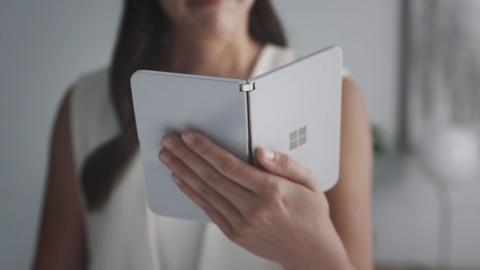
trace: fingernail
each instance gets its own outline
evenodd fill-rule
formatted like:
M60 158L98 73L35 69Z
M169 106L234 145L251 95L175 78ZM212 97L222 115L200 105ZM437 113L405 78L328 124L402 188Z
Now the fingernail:
M267 149L263 149L264 151L264 157L266 160L270 160L270 161L274 160L274 152L271 151Z
M161 152L159 157L162 162L166 163L170 162L171 158L171 155L169 153L165 152Z
M168 148L173 148L175 144L175 139L169 135L166 136L161 140L162 144Z
M193 144L194 138L195 140L195 135L193 131L190 130L185 132L182 135L182 139L188 144Z

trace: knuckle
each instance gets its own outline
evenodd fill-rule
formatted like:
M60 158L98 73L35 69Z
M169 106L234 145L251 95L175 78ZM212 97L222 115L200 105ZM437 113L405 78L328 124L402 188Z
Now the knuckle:
M296 167L296 163L290 156L282 154L280 158L280 159L281 164L286 168L284 169L290 170L295 168Z
M257 227L258 225L263 224L266 220L268 211L262 206L257 206L250 209L249 209L245 215L245 219L248 226L243 226L248 228L249 226L253 227Z
M189 189L182 183L180 183L179 186L180 190L184 192L186 196L187 195L190 198L194 197L194 196L193 192Z
M273 181L268 184L266 191L264 195L264 199L265 203L272 207L276 208L281 207L283 206L284 198L284 191L283 187L280 183Z
M169 167L176 172L182 172L183 170L182 166L181 165L177 159L178 158L172 157L169 163Z
M267 198L279 196L280 194L280 188L281 190L280 184L276 181L270 180L266 182L264 194L265 194Z
M179 148L178 157L183 160L187 160L188 159L190 154L189 155L189 151L186 147L182 147L180 150Z
M243 223L235 228L235 229L232 233L232 237L234 241L238 243L243 241L243 240L248 238L248 237L251 233L252 230L250 225L247 223Z
M230 231L226 236L232 241L238 243L242 241L243 237L240 233L239 231L243 230L242 227L240 227L235 230Z
M223 163L219 168L221 172L227 174L231 173L235 171L239 164L239 161L236 159L232 157L227 157Z
M216 170L212 169L206 172L204 176L204 181L208 183L213 184L218 183L220 180L221 176Z
M202 195L203 196L207 199L209 199L213 197L213 193L212 190L205 185L200 185L199 190L199 191Z
M205 141L201 138L198 138L196 135L194 142L192 142L192 147L193 145L195 150L198 154L203 155L204 155L208 153L208 148L204 142Z
M237 237L236 231L234 230L228 230L224 231L225 236L229 239L234 242L236 242L238 238Z

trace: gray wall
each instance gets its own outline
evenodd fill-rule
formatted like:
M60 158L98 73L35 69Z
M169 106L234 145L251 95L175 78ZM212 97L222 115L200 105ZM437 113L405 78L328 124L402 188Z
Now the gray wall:
M317 1L312 0L299 2L283 0L279 1L280 13L284 19L293 48L306 52L332 44L337 44L343 48L346 68L350 70L361 89L368 106L371 120L382 127L388 145L393 146L395 142L397 99L398 61L400 18L400 0L373 0L361 1L341 0L329 1L325 0Z
M28 1L3 0L0 12L0 111L1 122L0 159L0 259L3 269L25 269L29 266L34 243L46 172L48 141L52 122L59 100L70 83L83 73L107 64L109 60L122 0L108 0L58 1L52 0ZM347 66L356 78L366 99L372 120L383 127L390 145L394 141L396 101L399 5L397 0L333 1L321 0L299 1L277 0L279 11L284 19L293 47L305 53L332 44L343 46Z
M120 1L105 0L59 1L55 0L29 1L3 0L0 9L0 121L1 125L0 156L0 269L28 269L35 239L37 223L45 179L50 129L58 103L65 90L78 75L108 62L120 9Z

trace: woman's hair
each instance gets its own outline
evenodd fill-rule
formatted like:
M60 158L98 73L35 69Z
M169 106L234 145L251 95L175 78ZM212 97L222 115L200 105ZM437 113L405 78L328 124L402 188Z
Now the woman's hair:
M138 148L138 141L132 104L131 91L129 81L131 74L138 69L156 69L159 65L161 60L159 56L162 49L162 43L169 29L169 22L167 16L161 8L157 0L126 0L121 23L113 55L109 77L109 90L120 128L120 133L96 149L87 158L81 172L82 189L86 199L86 203L89 210L98 210L105 204L112 190L118 182L119 176L128 164ZM260 43L271 43L282 47L286 46L286 39L280 22L269 0L256 0L250 12L249 23L249 31L251 36Z

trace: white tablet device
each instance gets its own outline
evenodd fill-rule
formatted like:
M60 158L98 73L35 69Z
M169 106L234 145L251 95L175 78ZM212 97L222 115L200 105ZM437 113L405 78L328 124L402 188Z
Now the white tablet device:
M334 187L339 175L340 126L341 118L341 92L342 50L337 47L331 47L308 55L286 65L248 80L244 80L142 70L138 70L132 75L131 85L136 123L140 145L141 159L144 170L148 203L153 212L159 215L202 221L209 221L208 217L186 196L180 191L171 178L171 171L158 160L158 153L162 147L160 140L168 132L181 132L188 128L193 128L207 135L215 142L241 159L255 166L254 150L260 146L286 153L311 170L324 191Z

